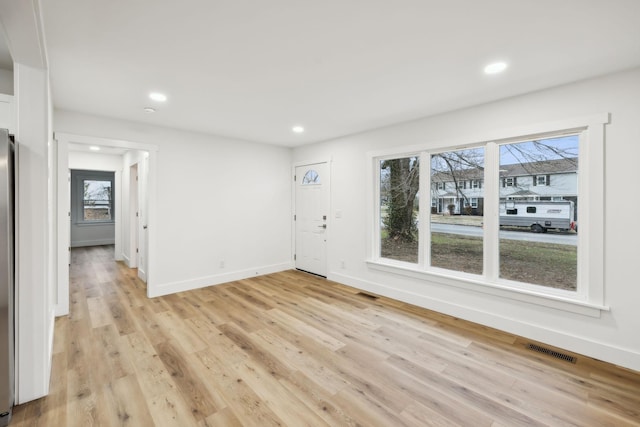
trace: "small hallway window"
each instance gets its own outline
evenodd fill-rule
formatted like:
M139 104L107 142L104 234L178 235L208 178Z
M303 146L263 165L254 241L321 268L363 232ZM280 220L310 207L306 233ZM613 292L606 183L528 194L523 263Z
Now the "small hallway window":
M73 194L75 202L73 207L75 223L83 223L88 224L93 223L114 222L114 172L102 171L78 170L72 170L71 175Z

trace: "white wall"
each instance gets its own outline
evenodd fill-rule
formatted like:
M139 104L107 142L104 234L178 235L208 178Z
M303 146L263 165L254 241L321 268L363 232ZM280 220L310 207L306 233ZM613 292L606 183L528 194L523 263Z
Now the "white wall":
M18 118L16 138L18 146L17 152L16 271L16 345L17 403L23 403L42 396L48 393L53 333L54 314L52 302L55 291L49 269L53 261L50 257L49 239L54 238L49 232L48 182L50 135L48 119L48 74L45 70L16 63L16 94Z
M300 148L294 150L293 162L332 157L332 210L328 246L329 278L334 280L524 336L634 369L640 371L640 338L639 327L640 288L637 284L637 246L640 241L640 227L632 226L628 216L640 212L640 198L631 195L633 184L629 184L640 158L640 69L573 84L399 125ZM443 141L456 141L465 136L588 115L611 112L611 123L606 126L605 163L605 303L612 309L596 318L456 288L370 269L365 263L366 255L367 187L373 183L366 171L366 152L419 144L428 147L442 147ZM334 218L339 209L342 218ZM345 261L345 269L341 268L341 260Z
M149 228L155 235L155 245L150 249L148 294L154 296L292 268L290 219L291 209L290 173L291 155L289 149L249 143L241 141L103 118L65 111L55 111L55 132L60 132L152 144L158 147L157 155L155 191L155 216L149 217Z
M51 109L48 68L39 7L39 2L0 2L0 19L14 62L14 104L17 147L16 243L16 403L22 403L44 396L48 391L51 365L54 313L56 262L55 253L51 251L56 235L54 213L49 202L54 190L52 176L54 168L50 113Z
M121 182L122 156L74 151L69 151L69 169L105 171L110 171L115 172L114 186L115 204L115 210L114 214L117 221L121 221L120 213L121 211L121 197L122 187ZM107 224L85 225L79 226L71 222L71 247L88 246L110 244L114 244L116 235L116 227L115 223ZM74 214L70 215L73 219Z
M120 171L122 168L123 156L104 154L96 154L87 152L75 151L69 151L69 169L76 169L92 170L103 171Z
M15 134L16 130L15 103L14 97L10 95L0 94L0 128L8 129L10 134Z
M13 71L10 70L0 69L0 94L14 95L14 88Z

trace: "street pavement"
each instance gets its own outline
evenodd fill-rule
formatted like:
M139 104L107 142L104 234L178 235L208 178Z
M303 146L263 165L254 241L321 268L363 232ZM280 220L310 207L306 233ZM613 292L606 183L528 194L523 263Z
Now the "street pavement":
M546 233L533 233L526 229L516 231L508 230L500 230L500 238L505 239L536 242L542 242L569 245L577 245L577 234L570 232L558 232L550 231ZM476 226L435 223L431 222L431 231L437 232L479 237L483 235L483 228Z

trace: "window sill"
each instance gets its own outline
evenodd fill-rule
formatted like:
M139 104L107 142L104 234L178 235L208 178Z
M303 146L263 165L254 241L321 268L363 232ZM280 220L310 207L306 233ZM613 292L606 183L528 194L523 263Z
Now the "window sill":
M75 221L74 226L82 227L91 226L103 226L114 225L115 221L111 220L113 221L102 221L82 222L76 222Z
M424 271L410 264L385 260L366 260L367 265L372 269L385 272L428 281L442 285L455 287L471 291L500 297L556 309L596 318L600 317L602 311L610 311L609 307L558 295L553 295L526 289L520 289L497 283L490 283L483 280L481 276L462 273L454 275L445 270Z

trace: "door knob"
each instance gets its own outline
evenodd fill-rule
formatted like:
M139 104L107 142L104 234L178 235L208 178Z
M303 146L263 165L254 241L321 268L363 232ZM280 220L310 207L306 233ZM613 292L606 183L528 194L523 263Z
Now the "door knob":
M326 229L327 227L327 225L325 224L317 226L320 228Z

